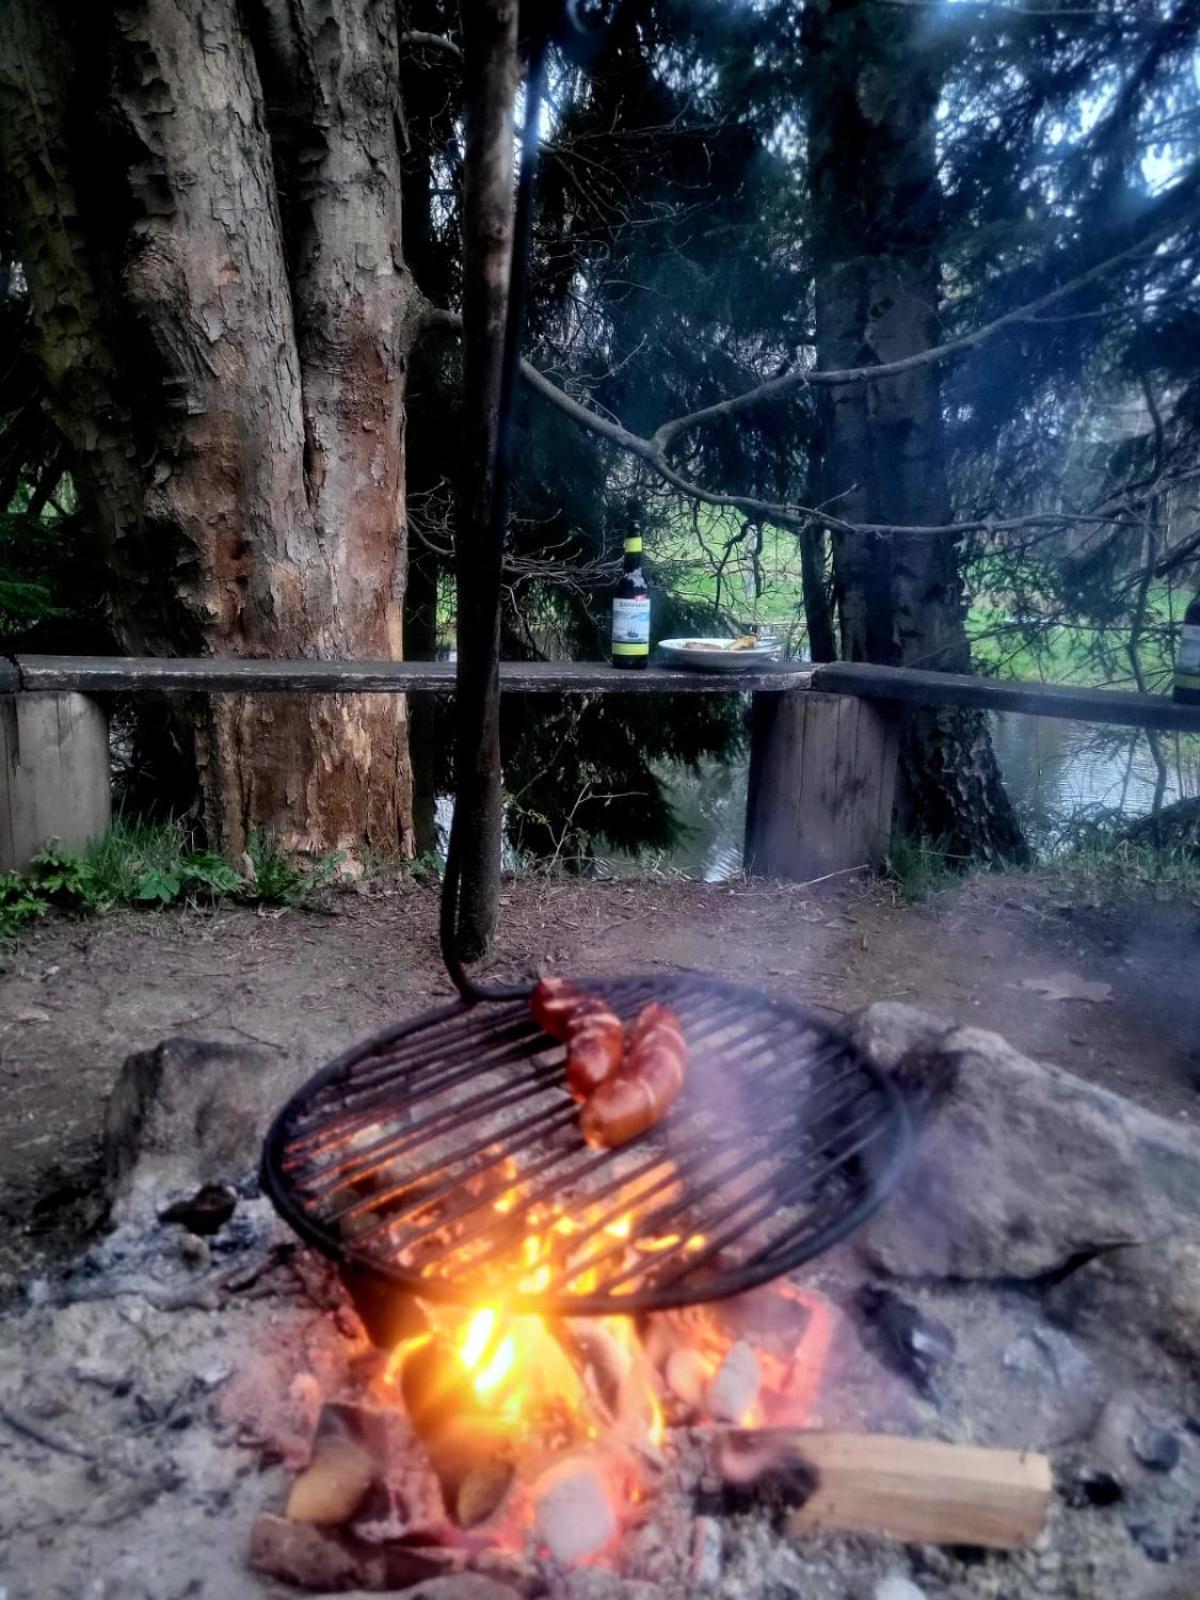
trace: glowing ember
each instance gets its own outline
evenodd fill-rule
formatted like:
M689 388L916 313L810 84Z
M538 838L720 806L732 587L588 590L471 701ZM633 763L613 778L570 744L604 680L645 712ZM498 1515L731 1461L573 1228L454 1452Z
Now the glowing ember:
M515 1365L517 1357L516 1344L513 1336L509 1335L501 1343L495 1353L485 1366L474 1376L474 1388L480 1399L485 1399L498 1390Z
M459 1352L462 1360L468 1371L473 1373L478 1366L492 1338L496 1324L496 1312L489 1308L484 1308L477 1312L470 1322Z

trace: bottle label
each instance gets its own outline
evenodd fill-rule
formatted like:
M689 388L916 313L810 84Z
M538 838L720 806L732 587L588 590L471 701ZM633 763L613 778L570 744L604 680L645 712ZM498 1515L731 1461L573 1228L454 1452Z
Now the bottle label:
M1182 676L1194 680L1200 679L1200 624L1186 624L1182 625L1180 641L1175 664L1175 675L1177 680Z
M648 595L629 598L617 598L613 600L612 621L612 649L614 655L634 657L648 655L650 631L650 600Z

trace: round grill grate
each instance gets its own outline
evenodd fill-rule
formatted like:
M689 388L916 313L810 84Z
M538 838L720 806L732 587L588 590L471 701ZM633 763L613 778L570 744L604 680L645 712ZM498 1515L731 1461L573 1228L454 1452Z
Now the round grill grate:
M578 1134L578 1108L564 1087L563 1048L538 1030L523 999L430 1012L353 1047L310 1080L279 1114L266 1140L263 1183L283 1218L322 1253L425 1297L477 1304L500 1296L511 1310L555 1315L612 1314L675 1307L738 1294L793 1268L841 1239L879 1206L900 1173L910 1142L908 1117L892 1081L839 1033L799 1005L697 974L580 981L580 988L603 996L626 1022L651 998L669 1004L681 1018L690 1053L685 1089L667 1119L617 1152L595 1151Z

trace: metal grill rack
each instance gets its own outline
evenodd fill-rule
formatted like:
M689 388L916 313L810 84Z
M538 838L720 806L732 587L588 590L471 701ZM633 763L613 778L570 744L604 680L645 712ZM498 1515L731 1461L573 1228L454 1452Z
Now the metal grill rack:
M588 1148L578 1132L578 1108L564 1089L563 1048L538 1030L524 1000L439 1010L386 1030L335 1059L283 1108L265 1143L262 1179L277 1208L302 1237L329 1256L427 1298L472 1302L522 1280L522 1240L550 1208L575 1221L575 1231L555 1241L536 1293L507 1292L509 1308L553 1315L626 1314L708 1301L745 1291L799 1265L850 1232L881 1203L898 1176L909 1147L908 1118L893 1083L843 1036L800 1006L701 975L582 981L629 1021L649 999L663 1000L679 1014L690 1049L685 1090L665 1121L616 1153Z

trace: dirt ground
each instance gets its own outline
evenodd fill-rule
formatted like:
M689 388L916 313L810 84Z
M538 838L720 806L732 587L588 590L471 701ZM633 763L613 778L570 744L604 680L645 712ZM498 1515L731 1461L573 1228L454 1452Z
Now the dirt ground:
M1106 905L1031 876L980 878L923 906L904 903L885 885L845 881L813 888L747 883L513 881L504 886L495 975L693 968L752 983L838 1015L889 997L1004 1034L1017 1046L1183 1121L1200 1117L1200 908L1137 897ZM296 1084L357 1037L452 996L436 946L437 889L405 886L340 895L323 911L120 912L88 923L55 920L36 929L0 959L0 1293L61 1248L95 1212L98 1143L107 1095L124 1057L173 1035L251 1043L279 1055ZM1083 980L1087 998L1063 997Z

